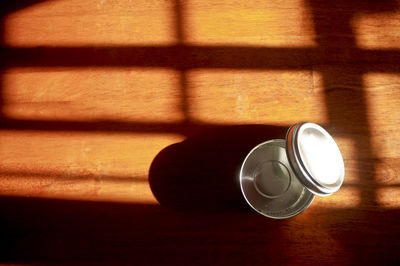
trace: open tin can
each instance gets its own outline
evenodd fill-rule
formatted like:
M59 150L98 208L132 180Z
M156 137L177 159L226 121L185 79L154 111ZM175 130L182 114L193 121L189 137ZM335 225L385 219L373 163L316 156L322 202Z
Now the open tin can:
M239 176L240 187L243 195L248 204L259 213L270 218L283 219L292 217L304 211L312 202L316 195L321 196L328 196L337 191L343 182L345 172L343 158L336 143L327 131L315 123L303 122L289 128L285 140L281 139L269 140L258 145L249 152L242 164Z

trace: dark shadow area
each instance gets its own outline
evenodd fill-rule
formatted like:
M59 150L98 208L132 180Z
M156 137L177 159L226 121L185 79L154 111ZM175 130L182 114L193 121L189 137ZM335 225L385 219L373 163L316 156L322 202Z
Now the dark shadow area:
M398 222L400 217L400 210L375 211L367 210L363 212L349 209L316 209L311 207L296 220L272 220L252 213L236 212L211 213L203 212L175 212L158 205L112 203L30 198L24 197L0 197L0 262L6 262L53 265L58 262L67 265L78 263L85 265L89 263L111 265L109 264L127 263L139 265L152 263L211 264L225 265L230 264L296 264L305 261L310 264L333 263L359 264L366 263L397 263L398 250L393 248L399 238Z
M256 255L254 251L243 249L241 258L242 262L262 262L266 255L278 252L280 240L280 221L267 220L260 216L248 214L228 213L209 215L205 213L183 213L171 212L158 205L112 203L12 197L0 197L0 211L1 215L0 226L0 262L7 262L49 264L59 262L67 264L72 263L114 263L123 262L141 265L151 263L183 263L204 262L213 263L234 262L228 257L237 251L237 245L244 247L248 244L253 242L255 237L264 244L263 256L246 258L248 254ZM261 232L266 228L270 228L268 240L260 238L255 232ZM221 246L218 253L213 249L215 245ZM221 257L217 254L227 255Z
M4 0L6 1L1 1L0 6L0 11L2 16L4 16L8 14L22 9L38 3L47 1L49 0L18 0L20 1Z
M329 50L318 47L302 47L298 48L282 47L257 47L212 45L204 46L172 45L170 46L102 46L54 47L50 46L40 47L3 47L1 51L4 65L11 67L98 67L107 68L130 67L169 68L184 70L200 68L211 69L215 68L222 69L262 69L295 70L309 69L313 65L346 63L356 65L370 63L389 63L396 64L400 59L400 49L376 50L363 50L352 47L345 48L333 47ZM376 71L371 64L368 71ZM390 68L380 70L386 72L392 72ZM344 48L347 54L342 54Z
M242 196L238 182L238 176L242 162L251 149L262 142L272 139L285 139L286 127L254 125L238 125L211 129L188 138L184 141L167 147L158 154L153 161L149 173L149 182L154 195L162 205L175 209L189 211L216 211L223 212L247 208L245 201Z

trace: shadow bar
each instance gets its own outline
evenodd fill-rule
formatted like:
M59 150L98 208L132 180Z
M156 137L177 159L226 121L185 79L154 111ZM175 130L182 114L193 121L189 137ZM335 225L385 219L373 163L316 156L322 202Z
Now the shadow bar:
M41 131L74 132L97 132L120 133L138 133L171 134L190 135L195 134L212 129L220 129L224 128L228 129L237 124L223 124L195 122L189 120L174 122L149 122L129 121L129 122L109 120L97 121L70 121L48 120L31 120L2 118L0 126L0 129L11 130L23 130ZM281 127L290 127L285 125Z
M372 64L376 63L397 64L400 60L400 49L382 50L366 50L355 48L336 48L325 49L316 47L294 48L284 47L209 46L188 46L179 44L171 46L133 46L73 47L53 47L49 46L33 47L1 47L2 65L6 67L102 67L106 68L125 67L153 67L183 69L206 68L243 69L280 69L284 70L301 69L308 69L311 65L336 64ZM388 67L379 69L380 72L398 72L398 67ZM367 66L367 70L374 72L374 66Z
M185 25L185 17L184 15L185 11L185 7L181 0L175 0L174 8L172 13L175 20L175 26L176 46L176 50L180 51L185 47L184 43L186 38ZM179 108L183 115L186 120L190 120L190 113L189 92L189 84L187 74L187 70L185 67L181 67L178 65L185 65L180 63L180 60L175 67L179 72L179 85L181 94L179 98L180 98L180 104ZM178 56L177 58L181 59L183 58Z

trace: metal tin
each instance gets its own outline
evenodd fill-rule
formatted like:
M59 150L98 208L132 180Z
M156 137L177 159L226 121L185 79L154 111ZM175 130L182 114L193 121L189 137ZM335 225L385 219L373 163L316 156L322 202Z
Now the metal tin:
M258 145L249 152L242 164L239 177L242 194L249 205L259 213L270 218L283 219L292 217L304 211L312 202L316 195L327 196L338 190L343 182L344 176L344 166L342 157L339 149L335 142L328 132L318 125L310 122L295 124L287 132L286 140L281 139L269 140Z
M286 148L285 140L281 139L277 139L264 142L255 147L247 156L242 165L240 172L240 186L244 197L250 206L259 213L270 218L280 219L289 218L298 214L305 210L311 203L315 197L313 193L306 189L296 177L288 161L285 146Z

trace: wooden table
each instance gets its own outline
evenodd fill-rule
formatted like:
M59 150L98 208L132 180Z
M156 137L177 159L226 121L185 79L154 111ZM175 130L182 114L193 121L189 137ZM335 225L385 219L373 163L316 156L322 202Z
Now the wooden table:
M290 0L286 1L126 0L54 0L1 1L2 26L1 30L0 197L0 261L6 263L47 264L60 263L147 264L151 263L198 264L386 264L399 262L400 250L400 110L400 3L394 0L374 1L350 1ZM271 220L241 207L244 203L233 184L237 169L247 152L258 143L274 138L283 138L288 127L300 121L313 121L326 127L338 143L345 160L346 178L340 191L329 197L316 199L304 213L287 220Z

